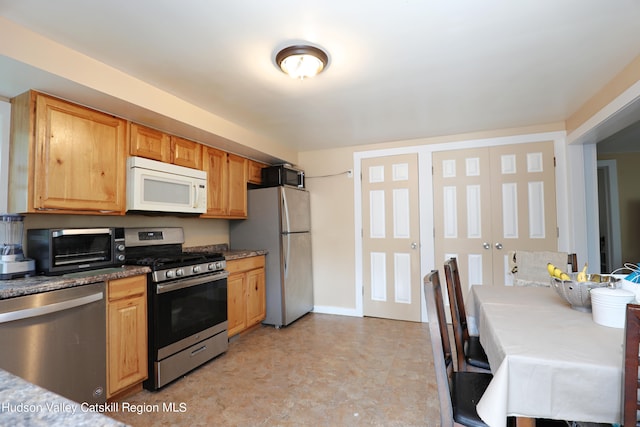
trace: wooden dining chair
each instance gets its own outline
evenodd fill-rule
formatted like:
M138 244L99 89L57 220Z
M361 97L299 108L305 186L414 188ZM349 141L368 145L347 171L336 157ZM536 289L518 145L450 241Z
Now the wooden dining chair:
M623 424L625 427L632 426L640 426L638 414L640 410L640 402L638 399L638 392L640 389L639 370L640 352L640 305L636 304L628 304L626 308L625 339L623 382Z
M477 414L476 405L493 377L490 373L461 371L455 372L445 313L444 304L438 271L434 270L424 277L424 292L427 310L431 344L440 405L441 427L458 426L478 427L486 425Z
M480 342L479 336L473 336L469 334L466 312L463 295L462 287L457 263L457 259L454 257L447 260L444 264L444 269L449 301L457 360L458 371L490 371L490 365L486 354Z

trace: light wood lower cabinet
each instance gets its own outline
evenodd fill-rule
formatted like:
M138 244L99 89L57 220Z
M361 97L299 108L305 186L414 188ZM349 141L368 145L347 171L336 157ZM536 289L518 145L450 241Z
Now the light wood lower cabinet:
M266 317L265 272L265 255L227 261L227 269L230 274L228 280L228 337L233 336L259 323Z
M147 280L145 275L138 275L109 281L107 287L107 399L138 384L148 378L147 359Z

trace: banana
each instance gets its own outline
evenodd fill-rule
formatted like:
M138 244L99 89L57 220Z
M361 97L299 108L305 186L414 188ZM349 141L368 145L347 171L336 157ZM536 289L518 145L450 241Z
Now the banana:
M547 269L551 277L557 278L561 280L571 280L569 275L551 263L547 263Z
M583 269L577 274L576 279L579 282L586 282L587 280L587 273L588 263L585 262Z

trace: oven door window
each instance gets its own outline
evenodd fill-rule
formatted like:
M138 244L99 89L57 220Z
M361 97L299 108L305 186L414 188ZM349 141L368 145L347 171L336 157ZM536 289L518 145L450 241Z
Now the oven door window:
M158 326L154 332L159 349L227 320L227 279L225 278L160 294L156 294L158 311L155 313Z
M91 233L63 234L52 237L53 251L53 267L62 267L68 265L74 265L87 263L110 262L112 258L112 235L108 232Z

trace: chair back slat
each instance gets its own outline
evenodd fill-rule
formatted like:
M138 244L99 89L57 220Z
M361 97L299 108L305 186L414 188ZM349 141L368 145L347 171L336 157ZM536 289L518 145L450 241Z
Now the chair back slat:
M624 395L623 414L624 426L638 425L640 406L638 399L638 392L640 389L640 382L638 370L640 363L640 305L636 304L628 304L626 309L624 362L623 379L623 391Z
M444 264L445 280L446 280L454 337L455 346L456 350L458 371L464 371L466 367L464 348L465 341L469 339L469 335L468 330L465 310L456 258L450 258Z
M576 272L578 271L578 267L577 254L575 253L569 253L568 256L568 265L572 266L571 267L571 272Z
M433 270L425 276L423 285L429 325L430 339L433 355L440 406L441 422L441 426L449 426L453 425L453 411L450 392L450 379L453 372L453 361L446 320L443 297L437 270Z

